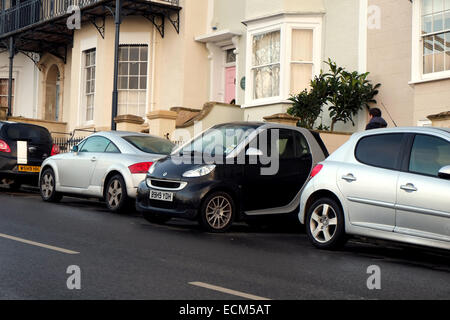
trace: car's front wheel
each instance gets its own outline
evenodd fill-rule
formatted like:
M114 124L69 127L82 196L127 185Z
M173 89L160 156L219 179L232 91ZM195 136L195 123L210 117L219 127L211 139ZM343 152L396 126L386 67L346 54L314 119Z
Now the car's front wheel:
M199 216L200 223L204 229L210 232L223 232L227 231L232 224L235 212L235 207L234 202L230 195L224 192L214 192L206 197L206 199L204 200L200 210L200 218Z
M52 169L46 169L42 174L40 180L40 193L43 200L47 202L58 202L62 199L63 195L60 193L56 192L56 184L55 175Z
M118 213L126 211L129 200L127 193L125 181L121 175L117 174L110 178L107 184L105 192L105 199L107 207L110 211Z
M339 205L333 199L327 198L321 198L313 203L307 212L306 227L307 234L313 245L321 249L336 249L340 247L345 243L346 239L343 213Z

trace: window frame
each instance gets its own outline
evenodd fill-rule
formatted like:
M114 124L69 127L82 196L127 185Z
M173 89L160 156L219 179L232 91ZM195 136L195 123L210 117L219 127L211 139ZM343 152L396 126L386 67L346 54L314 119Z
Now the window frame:
M290 95L291 85L292 43L292 30L299 29L307 29L313 31L312 55L312 78L316 75L320 74L321 64L322 40L322 32L323 16L315 14L309 15L283 14L279 14L271 17L246 21L247 25L246 66L246 80L245 101L244 108L249 107L253 107L279 103L283 104L290 103L288 99ZM253 68L253 37L259 35L272 32L280 30L280 82L279 95L274 97L254 99L254 88L252 66Z
M140 105L144 106L143 114L134 114L134 115L143 117L144 119L148 109L148 98L149 86L150 58L150 45L146 43L133 44L121 43L119 48L127 47L129 51L129 49L135 47L139 48L139 60L135 61L130 61L128 55L128 60L120 60L120 53L119 56L119 71L118 80L122 78L127 78L128 84L128 89L120 89L120 82L119 80L118 88L119 101L118 106L118 114L120 115L133 114L128 111L130 103L129 100L129 92L136 92L138 95L137 103L138 113L140 109ZM138 78L138 89L129 89L130 73L130 64L131 62L139 63L138 74L133 76ZM127 63L128 67L127 75L120 75L120 63ZM144 48L143 47L147 48L147 57L146 61L141 60L140 52L140 48ZM146 71L146 75L144 76L141 75L140 64L145 62L147 65ZM120 103L120 94L126 92L127 96L126 103ZM145 77L146 81L146 88L144 89L139 88L141 79ZM143 92L144 98L144 102L140 104L139 94ZM125 107L125 113L120 112L122 107Z
M439 72L424 73L424 59L423 48L425 36L422 33L422 0L413 1L412 28L412 40L411 79L410 84L445 79L450 78L450 70L438 71ZM426 35L446 34L445 33L450 31L450 29L444 29L447 31L433 32ZM444 58L445 56L445 43L444 45ZM444 69L445 67L445 57L444 59ZM445 15L444 19L443 23L445 23ZM433 69L434 67L434 61L433 63Z
M95 47L82 51L83 57L83 96L84 116L83 118L85 123L90 124L94 122L95 103L96 87L96 79L97 71L96 73L97 59L97 51ZM95 52L94 64L87 66L86 63L87 54L91 54ZM88 80L89 83L94 82L94 91L88 93L86 92ZM87 79L87 70L89 69L93 70L95 75L94 78ZM88 96L92 96L92 106L88 108ZM92 119L88 119L88 109L92 109Z

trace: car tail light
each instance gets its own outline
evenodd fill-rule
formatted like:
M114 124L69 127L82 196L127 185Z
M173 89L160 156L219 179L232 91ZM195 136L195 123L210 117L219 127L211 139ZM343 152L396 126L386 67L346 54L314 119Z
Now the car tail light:
M310 177L311 178L315 177L321 170L323 167L323 165L321 164L316 165L314 168L313 168L311 172Z
M132 174L136 174L147 173L153 162L143 162L141 163L137 163L130 166L129 165L129 169Z
M11 151L10 147L9 146L5 141L1 140L0 141L0 152L10 153Z
M54 144L53 144L51 152L51 156L52 156L56 155L60 153L60 147L58 145Z

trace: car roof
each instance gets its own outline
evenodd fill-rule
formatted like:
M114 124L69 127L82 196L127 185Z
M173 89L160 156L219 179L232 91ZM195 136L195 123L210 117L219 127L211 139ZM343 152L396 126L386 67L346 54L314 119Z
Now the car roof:
M99 131L101 132L96 132L93 134L97 135L101 135L107 137L116 137L135 136L143 136L147 137L149 136L163 139L160 137L144 133L135 132L123 131Z
M361 132L355 133L354 136L357 137L382 133L427 133L432 134L441 133L450 133L450 128L427 127L397 127L393 128L388 128L369 130Z

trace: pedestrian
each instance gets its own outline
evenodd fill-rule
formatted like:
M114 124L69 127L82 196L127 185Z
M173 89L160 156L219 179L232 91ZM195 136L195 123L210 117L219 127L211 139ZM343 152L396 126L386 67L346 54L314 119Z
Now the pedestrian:
M387 127L387 123L382 117L382 113L380 109L378 108L372 108L369 110L369 114L370 120L366 127L366 130L385 128Z

